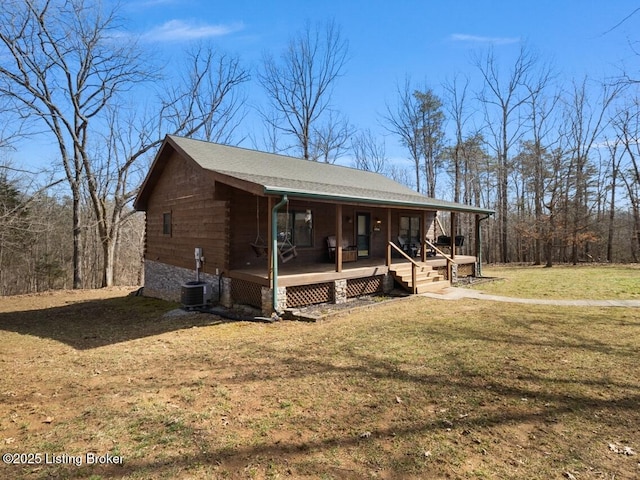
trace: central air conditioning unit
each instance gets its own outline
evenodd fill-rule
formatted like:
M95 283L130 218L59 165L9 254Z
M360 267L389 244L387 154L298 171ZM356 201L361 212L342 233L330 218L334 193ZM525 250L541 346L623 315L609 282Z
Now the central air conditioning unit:
M188 309L195 308L200 308L209 306L211 303L213 289L211 284L199 281L191 281L182 285L181 292L181 302L184 308Z

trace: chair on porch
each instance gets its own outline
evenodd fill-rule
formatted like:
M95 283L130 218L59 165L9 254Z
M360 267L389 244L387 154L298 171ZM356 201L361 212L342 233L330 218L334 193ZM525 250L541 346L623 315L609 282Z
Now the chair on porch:
M297 257L297 252L296 247L290 240L290 234L282 232L278 235L283 238L283 241L278 243L277 253L282 263L285 263L292 259Z
M357 261L357 247L350 244L349 240L343 236L342 241L342 262L352 262ZM336 245L336 235L331 235L327 237L327 244L329 259L331 261L335 261Z
M451 246L451 237L444 235L439 235L435 244L437 246ZM464 241L465 237L462 235L458 235L454 237L454 245L457 247L461 247L464 245Z
M439 247L449 247L451 244L451 240L449 236L445 235L441 235L437 237L435 244L435 245Z
M403 252L412 257L418 256L420 250L419 247L414 244L410 244L404 237L400 236L397 237L399 245Z
M435 244L436 246L442 248L450 250L451 248L451 237L444 235L439 235ZM462 235L458 235L454 237L454 247L462 247L464 244L465 237Z

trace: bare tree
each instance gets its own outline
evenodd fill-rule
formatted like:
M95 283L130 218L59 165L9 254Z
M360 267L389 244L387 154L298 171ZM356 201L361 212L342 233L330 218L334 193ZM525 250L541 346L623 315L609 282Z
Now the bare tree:
M441 155L444 144L444 115L442 102L427 85L420 89L412 89L409 79L407 77L403 87L397 86L398 99L395 108L387 105L386 112L383 118L385 123L384 127L399 138L401 142L408 150L415 167L416 181L416 191L423 190L426 195L434 197L438 169L442 161ZM425 177L425 188L421 188L421 176Z
M19 255L28 243L27 233L30 227L30 220L27 209L25 196L20 190L15 179L9 177L6 170L0 170L0 266L0 294L6 294L10 267L8 269L9 260Z
M452 147L448 149L447 156L453 172L454 195L453 202L460 202L461 196L461 187L466 176L464 173L469 171L469 166L465 164L464 146L465 126L469 118L467 100L467 93L469 82L468 77L462 85L458 81L458 77L456 77L450 82L445 83L444 88L448 97L445 105L449 114L449 117L453 120L455 132L455 139Z
M541 265L543 254L543 245L542 241L545 218L543 208L545 185L549 178L547 151L553 148L553 144L558 142L558 138L551 141L548 137L556 130L554 122L555 118L554 114L560 99L560 93L549 95L545 93L553 78L553 74L549 68L542 68L540 74L534 82L524 85L529 94L528 102L530 109L529 115L532 139L531 148L531 169L529 177L532 184L535 220L534 225L535 230L534 265Z
M383 116L384 126L389 132L397 136L400 140L402 144L408 151L415 168L415 190L421 192L421 153L420 122L419 107L417 99L413 93L411 86L410 79L406 77L404 85L397 85L397 104L393 107L387 104L386 107L386 112Z
M204 140L225 144L241 143L242 138L235 138L238 127L245 116L246 97L239 87L250 79L249 72L242 66L238 57L217 51L211 45L199 45L184 52L184 63L173 66L178 68L179 76L177 84L173 81L165 86L164 90L158 92L157 103L151 105L151 115L148 119L144 131L152 131L151 138L157 142L167 132L177 135L189 136L197 133Z
M314 26L307 23L302 31L289 41L287 48L278 61L271 55L264 55L263 66L258 78L260 83L266 91L271 107L278 114L275 119L269 114L262 115L265 120L284 133L294 137L303 158L312 160L314 128L329 109L332 90L336 81L342 74L347 57L348 45L343 39L339 27L332 21Z
M358 169L379 173L386 174L390 173L387 167L388 159L386 155L386 147L384 141L378 141L369 128L358 133L352 138L351 147L354 158L354 167Z
M353 128L346 119L336 112L330 110L328 114L326 122L319 126L313 128L312 152L311 159L333 164L348 150L348 142L353 132Z
M442 162L442 151L444 147L444 124L445 118L442 101L431 89L425 87L422 91L415 91L414 94L419 106L418 112L420 121L419 125L420 129L419 132L420 144L423 160L423 167L425 175L426 195L430 197L435 197L436 193L436 188L437 174Z
M79 289L82 285L81 247L80 240L82 229L80 214L82 184L86 178L93 182L95 178L88 149L93 131L92 127L106 107L125 89L148 78L135 45L121 39L115 40L113 33L118 24L116 10L103 11L100 5L87 0L67 0L60 2L44 0L7 0L0 12L0 54L4 59L0 66L0 93L12 101L16 109L25 112L44 124L57 141L60 159L73 198L73 287Z
M278 124L278 116L272 111L268 113L262 111L260 113L264 121L264 129L256 135L255 133L250 133L249 138L254 149L279 154L284 152L288 149L281 144L280 132L277 126Z
M13 107L11 99L5 96L0 96L0 150L9 150L13 148L15 142L27 135L26 123L26 119L22 111L16 111Z
M237 58L217 53L211 48L199 47L185 55L186 61L183 77L178 86L169 85L165 92L159 92L159 106L152 105L147 115L139 115L119 104L110 109L108 117L109 127L103 142L108 146L98 163L98 154L94 161L96 174L88 179L87 187L94 210L103 255L102 286L113 285L120 228L134 212L130 207L143 175L136 167L161 144L165 134L188 136L198 135L207 140L222 143L230 143L233 138L233 133L243 116L244 97L238 94L237 87L248 80L248 73L241 67Z
M625 186L631 208L633 223L633 236L630 246L633 258L637 258L638 252L640 252L640 146L637 139L640 135L640 110L638 100L635 100L632 106L622 111L617 117L614 125L617 133L618 140L626 156L624 164L622 163L622 159L619 159L617 165L619 169L619 173Z
M589 241L593 236L590 230L590 194L589 189L593 165L590 156L603 130L608 122L607 112L612 103L621 90L619 86L602 85L600 94L595 102L589 98L587 86L587 78L580 83L574 83L572 92L566 107L565 123L568 127L568 144L570 151L570 171L567 179L573 182L572 188L567 188L566 195L570 197L571 208L570 217L566 225L571 239L571 261L576 265L580 255L580 250L587 246Z
M611 141L607 140L606 143L610 161L610 175L611 181L610 186L609 217L608 215L607 237L606 258L609 263L613 262L613 246L616 210L616 205L617 183L621 164L624 154L625 147L621 148L620 140L620 135L617 140ZM625 117L629 118L625 111L620 117L621 123L624 125Z
M545 267L549 268L553 266L555 243L557 236L559 212L564 194L564 179L567 175L568 168L567 164L564 144L560 143L551 153L547 167L552 174L545 186L544 202L544 206L547 212L546 217L546 221L542 233L545 262ZM562 140L565 137L562 133L559 138Z
M73 198L73 239L74 289L83 286L82 235L88 221L95 220L102 249L102 286L112 285L119 226L127 218L124 214L136 192L131 180L138 181L132 171L133 165L159 145L166 133L193 135L198 131L206 140L230 142L245 100L237 94L236 86L249 78L236 58L217 54L210 48L200 47L186 54L188 65L179 84L170 84L160 95L159 103L149 108L147 117L132 120L125 112L124 96L147 80L161 78L146 72L152 68L144 60L136 44L113 36L119 25L116 9L102 10L102 3L91 0L67 0L60 2L44 0L27 0L6 2L0 16L0 46L7 61L0 65L0 92L10 99L15 109L44 124L58 144L60 160ZM86 191L95 219L81 216L82 201Z
M523 46L520 50L512 69L505 78L498 69L498 62L492 50L483 57L475 57L474 63L484 80L484 87L479 94L479 98L483 106L485 114L485 123L491 133L492 147L495 151L497 159L498 194L497 217L500 233L501 262L509 262L508 237L508 217L509 213L508 184L510 165L510 149L518 143L525 129L525 125L519 114L519 109L530 99L530 92L525 86L531 83L531 76L537 63L537 57Z
M399 165L391 164L389 167L387 176L393 180L397 182L410 188L414 187L413 186L411 179L412 176L410 171L406 168Z
M49 224L60 219L55 215L50 215L41 208L47 190L62 182L62 180L44 182L42 177L23 169L14 167L10 162L0 163L0 295L6 295L37 291L39 287L37 276L39 270L43 271L47 264L52 265L46 257L47 253L38 248L43 243L39 240L47 237Z

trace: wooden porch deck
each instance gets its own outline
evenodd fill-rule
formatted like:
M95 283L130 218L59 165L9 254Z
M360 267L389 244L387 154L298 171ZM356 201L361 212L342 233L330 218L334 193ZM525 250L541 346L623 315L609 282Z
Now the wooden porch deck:
M362 278L387 274L389 269L385 264L385 259L371 258L369 259L360 259L355 262L343 263L343 272L335 272L335 264L329 263L299 264L295 259L287 263L278 265L278 285L285 287L320 283L343 279ZM268 273L265 267L256 267L258 266L232 270L227 274L231 278L248 281L264 286L269 286ZM446 266L446 260L443 256L428 257L426 264L436 268ZM455 260L458 265L476 264L476 256L456 255ZM392 258L392 264L407 263L407 260L400 258Z

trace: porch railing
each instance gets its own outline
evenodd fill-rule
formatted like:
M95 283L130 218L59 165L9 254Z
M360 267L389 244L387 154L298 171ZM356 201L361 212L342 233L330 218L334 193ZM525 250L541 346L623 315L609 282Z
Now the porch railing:
M417 293L417 274L416 269L420 265L410 257L401 249L396 245L393 242L389 241L388 244L401 254L405 258L411 263L412 267L412 293L415 294Z
M429 240L425 239L425 243L432 249L437 253L444 257L447 262L447 277L450 283L452 280L452 266L457 264L453 258L448 255L438 248L432 243Z

